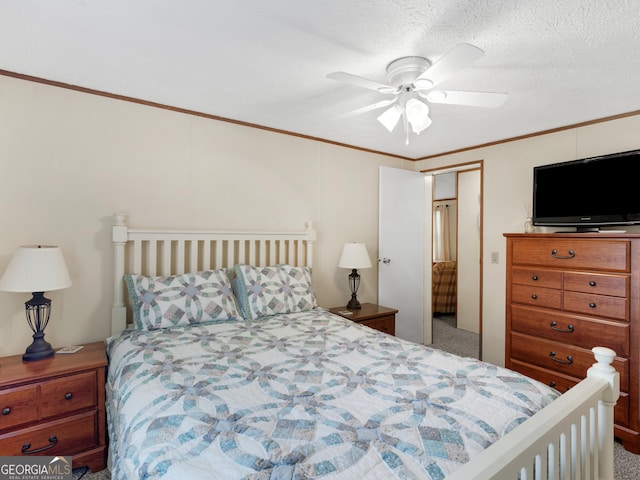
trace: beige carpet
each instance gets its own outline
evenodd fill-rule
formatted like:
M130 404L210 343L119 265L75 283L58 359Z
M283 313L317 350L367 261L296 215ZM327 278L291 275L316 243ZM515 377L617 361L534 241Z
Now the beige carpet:
M86 468L78 468L73 470L73 479L76 480L111 480L110 471L107 469L103 470L99 472L92 473Z

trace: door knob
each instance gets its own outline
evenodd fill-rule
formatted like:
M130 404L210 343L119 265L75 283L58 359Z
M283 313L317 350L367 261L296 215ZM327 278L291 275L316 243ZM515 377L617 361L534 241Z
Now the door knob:
M379 263L380 261L385 264L388 264L392 261L388 258L384 257L381 259L379 259Z

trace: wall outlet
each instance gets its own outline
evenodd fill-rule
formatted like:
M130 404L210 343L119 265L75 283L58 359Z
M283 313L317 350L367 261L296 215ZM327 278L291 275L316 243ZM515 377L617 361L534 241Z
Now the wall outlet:
M499 252L495 251L493 252L491 252L491 263L498 264L499 262Z

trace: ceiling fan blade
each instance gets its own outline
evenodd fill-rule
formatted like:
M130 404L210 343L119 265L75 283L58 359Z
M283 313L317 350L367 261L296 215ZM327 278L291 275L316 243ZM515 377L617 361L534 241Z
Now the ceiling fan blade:
M334 72L327 75L327 78L360 87L370 89L383 94L398 94L398 88L362 77L344 72Z
M338 119L345 118L349 118L358 115L390 105L396 101L397 97L387 100L380 101L354 110L337 115L332 118Z
M455 91L445 90L433 90L424 94L420 94L421 97L425 98L431 103L458 105L481 107L495 108L504 104L508 98L508 94L504 93Z
M425 89L433 87L453 74L458 70L463 68L470 64L484 55L484 51L478 47L465 43L460 43L451 49L413 81L417 89Z

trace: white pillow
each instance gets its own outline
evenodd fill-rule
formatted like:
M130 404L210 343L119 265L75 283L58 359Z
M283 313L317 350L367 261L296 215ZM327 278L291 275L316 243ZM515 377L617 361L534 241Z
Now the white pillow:
M125 280L131 300L134 316L134 322L137 329L146 330L216 321L224 321L240 318L230 281L224 270L220 269L165 277L155 277L139 275L125 275Z

